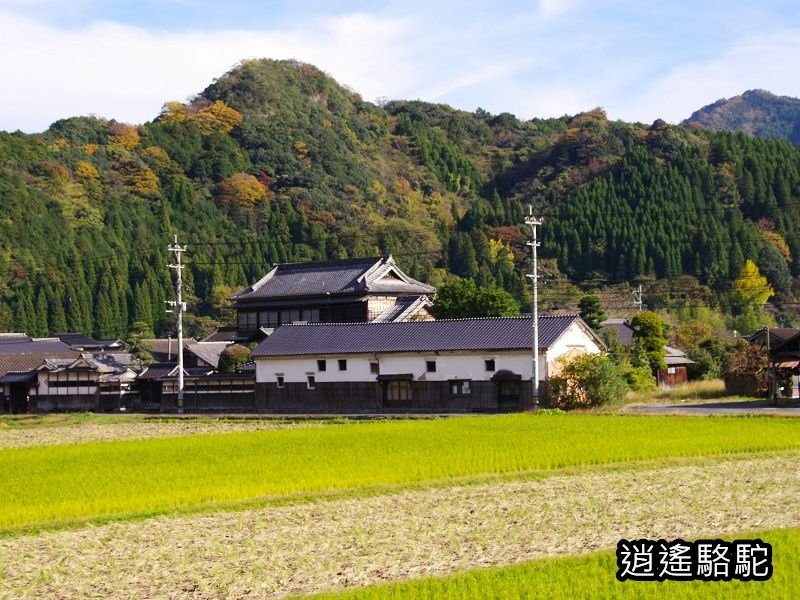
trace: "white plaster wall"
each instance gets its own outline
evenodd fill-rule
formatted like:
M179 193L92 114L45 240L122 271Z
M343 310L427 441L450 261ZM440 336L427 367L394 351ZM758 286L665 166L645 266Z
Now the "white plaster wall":
M77 380L77 373L70 373L69 376L75 378L71 384L72 387L56 387L50 388L48 385L48 378L52 375L54 382L56 374L45 371L38 371L37 378L38 385L35 389L35 394L40 395L55 395L94 394L97 390L97 383L86 379ZM63 382L66 375L62 372L61 376Z
M547 364L543 366L540 361L540 369L545 368L540 377L546 379L557 371L557 366L556 361L562 356L571 354L598 353L603 350L598 344L577 322L573 322L556 342L548 349L545 360Z
M413 374L415 380L440 381L456 379L489 380L496 371L506 369L518 374L525 378L531 378L532 358L529 352L488 352L484 353L429 353L421 354L395 353L378 355L368 354L338 356L282 358L257 358L256 363L256 382L276 382L276 373L282 373L286 382L305 382L308 373L313 373L317 382L344 382L373 381L376 375L370 372L370 362L378 362L380 374ZM327 371L317 371L317 358L325 358L327 362ZM486 371L484 362L488 359L495 359L495 371ZM436 360L436 372L426 372L426 363L430 360ZM338 358L347 358L347 371L339 371ZM540 357L540 365L544 365L544 357Z
M380 375L412 373L415 380L434 381L444 381L453 379L490 380L496 371L507 370L520 375L524 380L532 377L532 352L526 351L415 353L400 353L345 355L321 355L312 357L256 358L256 382L276 382L276 373L282 374L286 383L307 382L307 374L312 373L317 382L352 382L375 381L375 375L370 370L370 362L379 362ZM573 352L599 353L602 349L577 323L573 323L546 353L539 352L539 375L541 380L547 379L553 369L554 361L565 354ZM437 362L436 372L426 372L426 363L429 359ZM495 371L486 371L484 362L488 359L495 359ZM317 371L317 359L326 359L327 371ZM337 361L341 358L347 359L347 369L340 372Z

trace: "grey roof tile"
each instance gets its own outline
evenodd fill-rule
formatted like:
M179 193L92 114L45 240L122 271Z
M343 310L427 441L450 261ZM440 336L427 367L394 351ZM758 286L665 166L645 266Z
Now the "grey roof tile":
M220 355L233 342L198 342L187 346L187 351L193 354L215 368L218 366Z
M366 353L375 352L403 352L528 349L532 346L531 318L519 317L515 318L488 318L349 324L297 324L280 326L251 353L251 358L277 356ZM555 342L574 321L579 320L578 315L539 315L539 344L541 349L546 349Z
M239 301L316 296L368 293L432 294L436 289L407 276L396 266L391 256L329 261L279 264L263 278L249 287L233 295L232 300ZM393 269L400 277L381 278Z

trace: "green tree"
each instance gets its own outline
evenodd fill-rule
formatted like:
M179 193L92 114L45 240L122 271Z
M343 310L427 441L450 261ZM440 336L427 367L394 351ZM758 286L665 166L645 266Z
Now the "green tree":
M664 347L667 342L667 338L665 324L659 315L651 311L639 311L630 323L634 328L633 339L634 337L634 344L640 343L646 354L650 368L653 373L666 367L664 359L666 352Z
M621 371L606 354L584 354L573 358L564 363L559 373L548 381L548 402L550 406L563 409L586 408L620 401L629 390Z
M600 331L602 322L607 318L600 299L596 294L589 294L580 298L578 305L580 312L580 316L589 327L596 332Z
M792 279L788 264L786 260L780 252L773 245L767 244L759 252L757 264L758 269L772 286L777 293L782 294L786 293L791 289Z
M153 362L153 357L150 351L152 348L142 340L149 338L153 338L153 334L151 325L143 321L136 321L130 328L127 341L129 345L129 350L135 365L141 368Z
M441 285L437 291L436 300L432 309L433 314L438 318L496 317L510 317L519 315L519 305L511 294L497 287L478 287L473 280L459 279Z
M248 362L250 355L250 350L245 346L234 344L224 349L220 355L218 366L218 371L223 372L234 372L240 366Z

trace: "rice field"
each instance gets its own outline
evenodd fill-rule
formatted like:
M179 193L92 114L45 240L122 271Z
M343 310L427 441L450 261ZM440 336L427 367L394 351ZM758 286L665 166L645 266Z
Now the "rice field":
M413 484L451 481L455 479L659 459L800 449L800 421L794 419L649 417L597 415L519 414L514 415L415 421L360 422L320 427L95 443L10 449L0 452L0 531L59 526L77 521L134 518L180 510L194 510L271 499L336 492L358 492Z
M719 582L619 582L615 577L617 566L614 552L604 551L581 557L566 557L534 561L529 563L498 568L473 570L442 578L429 578L390 585L374 586L341 593L313 596L317 600L383 600L406 599L445 600L471 598L499 599L520 598L581 598L597 600L608 599L673 599L708 600L722 598L751 599L800 599L800 582L797 559L800 554L800 528L752 533L742 537L769 540L773 547L774 576L766 582L743 582L739 581Z
M300 597L323 593L322 598L639 598L800 598L800 575L796 560L800 546L800 419L757 417L695 417L544 413L415 420L313 422L182 420L76 416L0 420L0 598L41 599L132 597L183 599ZM748 538L755 531L774 548L775 576L767 583L618 583L613 548L619 538Z

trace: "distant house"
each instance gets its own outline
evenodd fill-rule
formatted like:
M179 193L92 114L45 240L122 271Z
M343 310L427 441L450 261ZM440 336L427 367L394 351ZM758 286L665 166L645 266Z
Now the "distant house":
M136 404L138 400L132 386L137 374L130 368L130 355L126 353L119 354L82 354L78 359L47 359L35 369L36 375L35 387L30 390L31 411L40 412L50 412L80 410L109 411Z
M3 393L0 405L0 412L19 413L70 410L109 410L118 408L134 400L131 385L136 375L130 368L130 354L123 352L81 353L56 338L32 338L18 334L0 334L0 383Z
M438 412L524 410L532 405L532 330L530 318L477 318L448 320L343 324L302 324L281 326L250 354L256 365L256 409L271 412ZM556 361L566 355L600 352L605 346L577 315L539 316L540 376L543 382L558 368Z
M772 380L773 372L775 380L775 396L785 398L800 398L800 329L794 328L770 328L763 328L748 338L751 344L760 344L768 358L770 373L764 375L768 381ZM751 395L758 395L762 394L762 388L757 384L760 379L757 373L741 375L736 379L726 380L726 385L736 392Z
M237 341L262 338L271 330L281 325L298 322L334 322L338 323L402 321L432 318L429 311L435 289L408 276L399 269L392 256L315 262L279 264L260 280L232 296L233 307L237 312Z
M253 369L245 367L234 373L218 373L211 367L184 367L184 411L189 412L252 412L256 410L255 399L255 379ZM164 412L175 412L178 408L178 366L174 363L155 363L148 366L146 370L138 377L137 386L141 394L141 405L143 409Z
M666 369L659 369L657 376L657 380L659 387L670 387L688 382L688 366L695 363L683 351L669 346L665 346L666 355L664 359L666 365Z
M119 339L105 340L97 340L82 333L70 332L68 333L54 333L49 337L58 339L68 345L73 349L83 352L121 352L127 349L127 344L123 341Z
M80 352L76 351L59 340L51 338L33 338L22 333L0 333L0 386L2 386L2 397L0 401L0 412L16 414L29 412L31 389L35 392L36 374L35 369L48 359L61 359L74 360L80 356Z
M688 382L688 366L695 363L682 350L668 346L664 346L666 368L657 370L656 376L659 387L670 387ZM616 339L619 343L629 346L633 344L635 329L627 319L608 319L602 323L601 335Z

